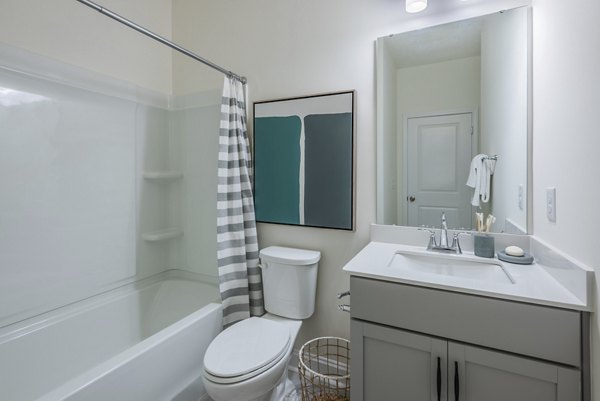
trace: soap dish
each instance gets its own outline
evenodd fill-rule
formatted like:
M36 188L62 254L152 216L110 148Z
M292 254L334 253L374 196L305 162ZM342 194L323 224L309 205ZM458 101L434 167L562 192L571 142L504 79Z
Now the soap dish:
M509 263L528 265L526 264L532 264L534 260L533 256L526 252L523 256L513 256L506 254L504 250L502 250L497 252L497 255L498 259Z

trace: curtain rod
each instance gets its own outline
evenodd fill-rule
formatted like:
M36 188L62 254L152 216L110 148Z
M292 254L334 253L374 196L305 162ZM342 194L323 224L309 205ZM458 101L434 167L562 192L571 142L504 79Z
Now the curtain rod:
M224 74L237 80L246 85L247 80L246 77L241 76L230 71L186 49L163 37L150 31L135 23L89 0L75 0L133 29L179 52L206 65L223 73Z

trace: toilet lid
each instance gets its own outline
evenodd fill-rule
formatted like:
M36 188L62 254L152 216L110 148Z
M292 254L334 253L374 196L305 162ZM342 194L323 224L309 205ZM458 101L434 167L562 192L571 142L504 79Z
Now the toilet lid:
M232 378L240 376L245 376L279 360L289 347L290 339L290 332L288 327L280 323L265 319L253 317L237 323L220 333L210 344L205 354L204 361L205 371L214 377L227 378Z

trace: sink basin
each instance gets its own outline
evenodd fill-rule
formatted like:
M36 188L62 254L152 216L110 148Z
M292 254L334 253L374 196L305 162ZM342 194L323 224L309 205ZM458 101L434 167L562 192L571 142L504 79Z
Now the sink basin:
M387 266L394 269L400 269L423 273L485 281L490 281L505 284L514 284L515 282L513 278L505 269L501 262L491 259L488 261L474 256L464 255L442 254L430 252L402 251L396 251L393 257Z

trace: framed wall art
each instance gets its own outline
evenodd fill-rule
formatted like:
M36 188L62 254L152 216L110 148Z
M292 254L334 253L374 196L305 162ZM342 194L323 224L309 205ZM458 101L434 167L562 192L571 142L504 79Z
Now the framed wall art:
M341 92L258 102L254 102L254 189L256 220L260 222L319 227L346 230L354 230L354 115L355 95L354 91Z

